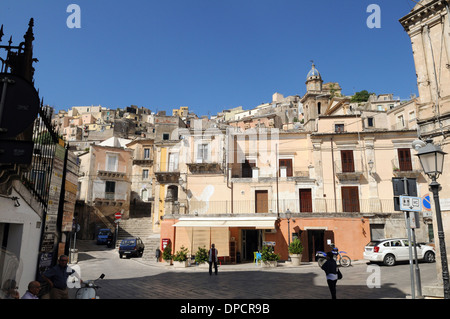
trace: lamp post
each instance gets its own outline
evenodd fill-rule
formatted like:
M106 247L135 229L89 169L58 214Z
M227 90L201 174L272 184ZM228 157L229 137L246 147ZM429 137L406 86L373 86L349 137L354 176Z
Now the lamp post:
M288 208L285 213L286 219L287 217L288 225L288 260L290 261L289 251L290 241L290 220L292 215L289 209L290 208Z
M443 152L441 148L433 144L431 140L427 140L426 145L418 149L416 156L418 156L424 171L432 181L429 186L430 191L432 191L435 205L437 226L438 230L439 246L441 258L442 270L442 276L444 292L444 299L449 299L450 295L449 275L445 240L439 198L439 193L440 185L437 181L437 179L442 173L444 160L444 156L448 153Z

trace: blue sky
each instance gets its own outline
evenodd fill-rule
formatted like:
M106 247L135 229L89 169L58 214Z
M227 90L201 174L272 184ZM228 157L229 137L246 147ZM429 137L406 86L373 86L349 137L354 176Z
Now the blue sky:
M314 61L325 82L339 82L346 96L365 89L378 94L390 93L408 100L411 94L417 94L417 86L410 39L398 21L416 5L412 0L325 0L321 1L305 0L134 0L125 1L109 0L0 0L0 24L4 25L3 46L12 34L15 45L22 41L31 16L35 21L34 55L40 60L35 66L35 83L45 103L60 109L68 109L73 106L98 105L113 108L135 105L147 107L153 111L167 110L187 106L198 115L214 115L225 109L241 106L246 110L271 100L273 93L278 92L284 95L304 95L306 75L311 67L310 59ZM373 3L381 7L381 28L368 29L366 21L370 14L366 8ZM65 12L72 2L81 8L81 28L68 28L66 22L71 13Z

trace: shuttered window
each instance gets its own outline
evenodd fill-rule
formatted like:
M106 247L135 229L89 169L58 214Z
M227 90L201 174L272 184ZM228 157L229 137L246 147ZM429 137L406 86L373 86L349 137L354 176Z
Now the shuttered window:
M354 172L354 164L353 151L351 150L342 150L341 152L341 156L342 172Z
M398 149L398 151L399 167L400 171L412 171L412 166L410 149L406 148L405 148Z
M356 185L355 187L351 186L352 187L343 187L341 188L342 196L342 207L344 212L358 212L360 211L359 202L359 193L358 188Z
M266 190L258 190L256 191L255 192L255 212L258 213L268 213L268 191Z
M300 212L312 212L312 200L311 189L299 189L300 208Z

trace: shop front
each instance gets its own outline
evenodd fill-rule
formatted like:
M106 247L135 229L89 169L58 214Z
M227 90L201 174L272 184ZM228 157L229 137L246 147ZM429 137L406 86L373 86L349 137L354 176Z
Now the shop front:
M161 224L161 238L169 238L173 244L172 248L174 252L178 251L182 246L186 247L191 255L195 255L199 247L209 249L213 243L218 250L218 254L222 262L227 263L233 263L249 261L253 262L253 252L261 249L267 233L275 232L277 217L212 217L194 218L181 218L177 220L164 220Z

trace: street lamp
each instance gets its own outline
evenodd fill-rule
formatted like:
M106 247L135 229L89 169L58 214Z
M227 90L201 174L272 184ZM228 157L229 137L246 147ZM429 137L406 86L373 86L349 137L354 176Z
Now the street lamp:
M445 242L441 212L439 198L439 193L440 185L436 180L442 173L444 160L444 156L448 153L443 152L439 146L433 144L431 140L427 140L426 145L418 149L416 156L418 156L424 171L432 181L429 186L430 191L432 191L435 205L437 225L438 229L439 247L441 256L443 285L444 289L444 299L449 299L450 295L449 275Z
M288 257L289 255L288 260L290 260L289 252L290 240L290 220L292 215L289 209L290 208L288 208L285 213L286 219L287 217L288 225Z

